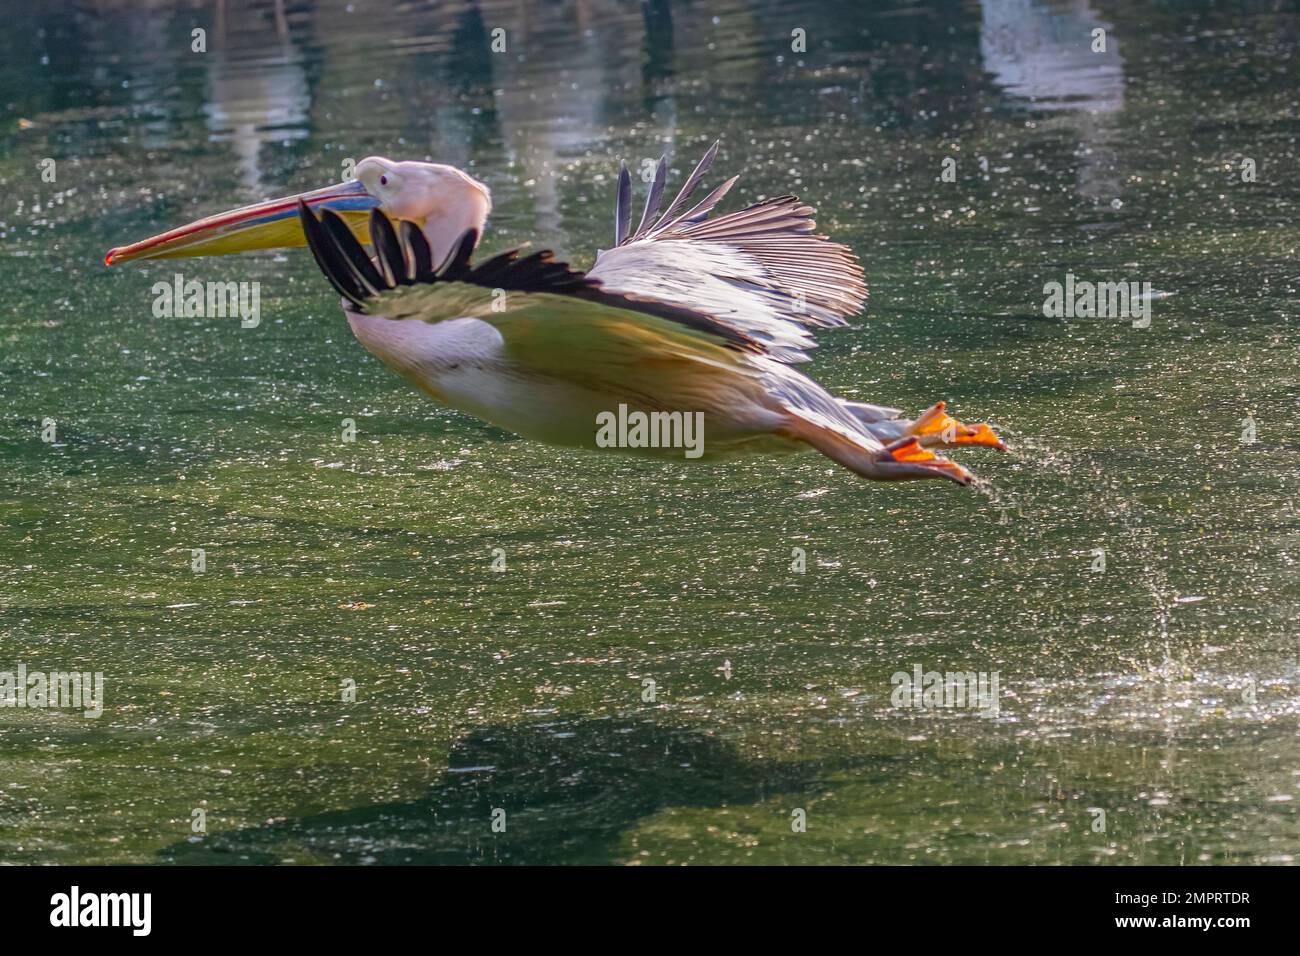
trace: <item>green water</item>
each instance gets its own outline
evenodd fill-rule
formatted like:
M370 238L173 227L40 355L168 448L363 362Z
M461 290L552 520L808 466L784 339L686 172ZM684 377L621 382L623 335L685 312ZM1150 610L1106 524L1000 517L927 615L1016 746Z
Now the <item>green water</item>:
M142 4L7 3L0 41L0 515L0 669L103 671L107 708L98 720L69 709L0 709L0 862L593 863L1292 863L1300 845L1297 632L1300 619L1300 418L1297 16L1269 3L668 3L300 3L277 20L274 4ZM995 421L1014 451L960 453L983 484L870 485L817 456L697 466L581 454L526 442L422 398L355 344L324 281L303 251L103 267L105 249L244 202L323 185L368 153L460 164L490 185L496 205L486 248L533 240L583 263L612 239L614 171L667 152L677 180L715 137L723 141L714 178L743 173L727 208L790 190L818 207L820 227L861 254L873 293L868 316L823 335L811 373L838 394L917 410L943 397L962 419ZM1044 318L1043 287L1075 276L1152 283L1151 321ZM998 672L1000 713L892 707L891 675L914 668ZM261 322L153 316L153 283L188 278L261 282ZM1107 52L1090 52L1092 29L1107 30ZM191 51L193 28L207 29L208 52ZM489 51L494 28L506 29L507 53Z

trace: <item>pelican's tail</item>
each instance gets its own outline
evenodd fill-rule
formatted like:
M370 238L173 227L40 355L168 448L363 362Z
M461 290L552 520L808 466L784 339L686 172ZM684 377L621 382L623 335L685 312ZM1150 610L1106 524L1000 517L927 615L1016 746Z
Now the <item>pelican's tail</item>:
M965 468L924 448L915 437L906 437L883 447L866 435L857 438L852 431L796 413L788 415L786 431L791 437L810 446L844 467L865 478L884 481L932 478L945 478L962 485L969 485L974 478Z
M946 414L946 402L938 401L912 423L907 429L907 434L917 439L921 445L927 447L952 447L964 445L975 445L995 448L1006 452L1006 445L985 422L969 426Z

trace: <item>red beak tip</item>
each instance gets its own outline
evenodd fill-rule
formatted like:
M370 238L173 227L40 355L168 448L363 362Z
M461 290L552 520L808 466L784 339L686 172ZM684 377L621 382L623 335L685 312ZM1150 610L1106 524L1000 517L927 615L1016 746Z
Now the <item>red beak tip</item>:
M116 247L109 250L105 256L104 260L105 266L110 266L114 264L114 258L119 253L120 249Z

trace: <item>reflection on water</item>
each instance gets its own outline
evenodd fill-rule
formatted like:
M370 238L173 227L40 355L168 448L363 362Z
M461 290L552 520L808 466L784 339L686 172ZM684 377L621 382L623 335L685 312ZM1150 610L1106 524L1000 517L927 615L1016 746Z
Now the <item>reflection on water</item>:
M236 157L240 183L249 193L264 193L260 155L263 145L307 138L310 97L302 56L291 40L282 0L277 0L274 36L265 29L241 30L232 26L224 5L220 4L209 55L204 58L208 68L207 96L203 111L214 141L229 143Z
M1124 109L1124 76L1119 40L1112 25L1101 18L1087 0L1063 3L1052 0L982 0L980 49L987 70L993 74L996 83L1015 96L1024 97L1043 110L1084 110L1094 113L1108 113Z
M1124 75L1119 40L1111 24L1101 19L1086 0L1061 3L1050 0L982 0L980 49L987 70L1008 93L1029 100L1036 109L1058 114L1045 122L1067 129L1078 139L1078 194L1096 202L1118 201L1121 187L1117 153L1112 144L1119 131L1108 115L1124 109Z
M133 2L13 4L0 43L1 258L0 359L0 646L5 661L106 672L108 709L98 722L47 712L0 710L0 861L939 862L1295 862L1300 609L1296 349L1297 256L1296 15L1269 4L1012 0L892 2L517 0ZM823 335L812 372L843 395L918 410L944 397L961 417L997 421L1014 453L965 458L985 482L977 492L868 486L814 460L753 461L699 469L569 454L511 437L425 401L357 348L319 274L299 251L183 262L186 277L261 282L263 324L153 317L150 290L176 263L102 267L104 249L236 204L325 183L367 153L469 166L495 193L487 244L554 246L579 265L611 239L616 168L668 156L678 178L716 137L716 180L739 172L734 204L793 191L817 207L819 226L861 254L873 291L869 317ZM1042 317L1043 284L1071 271L1178 290L1154 304L1151 326ZM1000 672L1001 717L892 709L889 677L914 666ZM510 837L494 840L482 821L510 806ZM195 806L209 808L209 834L188 831ZM809 810L809 832L791 837L793 807ZM343 417L357 422L357 442L338 442ZM1239 438L1246 413L1259 423L1256 443ZM207 572L190 573L194 547L207 548ZM1107 809L1109 830L1095 833L1089 808ZM508 573L489 571L494 547L508 554ZM38 440L45 419L57 422L58 442ZM791 572L792 548L806 550L806 572Z

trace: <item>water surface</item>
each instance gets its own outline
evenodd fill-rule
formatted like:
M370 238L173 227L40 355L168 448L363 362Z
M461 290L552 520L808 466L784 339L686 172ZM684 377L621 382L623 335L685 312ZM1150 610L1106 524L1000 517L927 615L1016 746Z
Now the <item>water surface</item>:
M1300 421L1297 16L1270 2L721 2L295 3L7 3L0 43L0 454L0 669L103 671L106 713L0 709L0 862L590 863L1291 863L1300 845L1297 632L1300 615ZM323 185L365 154L454 162L489 184L496 204L486 248L531 241L583 264L612 239L615 170L667 154L676 180L719 138L717 176L743 173L727 208L792 191L818 208L820 227L860 253L873 292L867 316L822 336L811 374L841 395L918 410L943 397L963 419L995 421L1014 451L962 453L983 484L870 485L818 457L697 466L573 453L521 440L422 398L359 347L306 252L102 266L105 249L237 204ZM260 282L262 322L153 316L151 287L180 271L189 279ZM1152 323L1043 316L1044 283L1076 277L1152 283ZM1000 714L892 707L892 674L923 670L998 672Z

